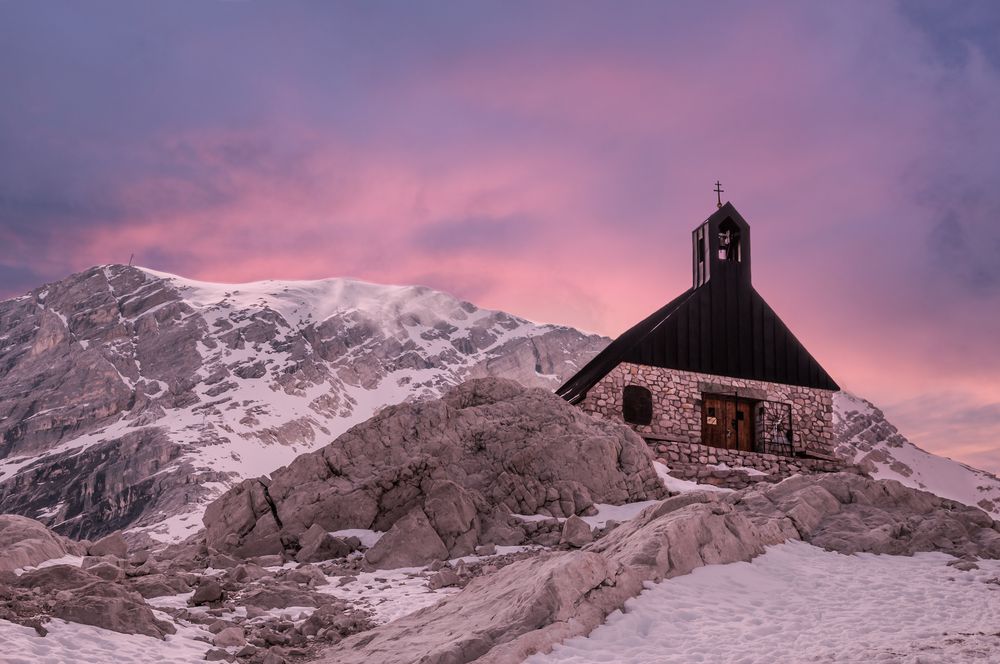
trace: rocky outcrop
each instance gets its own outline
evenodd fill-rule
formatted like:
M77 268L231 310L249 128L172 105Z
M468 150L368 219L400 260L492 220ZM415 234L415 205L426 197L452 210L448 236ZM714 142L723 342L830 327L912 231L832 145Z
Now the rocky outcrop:
M511 513L566 517L590 512L595 502L618 504L664 496L665 492L651 463L651 454L643 441L627 427L588 416L546 390L524 388L512 381L482 378L456 387L442 399L393 406L346 433L323 449L303 456L272 474L271 479L247 480L210 505L204 518L208 546L243 556L285 551L294 555L305 532L318 525L327 531L355 528L389 531L368 554L369 563L383 567L422 564L437 558L472 554L479 543L519 544L526 535Z
M438 396L449 386L471 376L510 376L527 385L555 387L608 341L564 327L537 325L501 312L483 310L440 292L420 287L390 287L339 279L235 285L205 284L129 266L113 265L93 268L0 303L0 503L5 511L35 518L70 536L96 538L118 529L146 528L155 535L177 541L192 533L155 527L163 518L202 510L221 485L286 464L303 451L318 448L387 403Z
M34 566L44 561L68 555L83 555L86 551L86 543L74 541L51 532L40 522L18 515L0 514L0 571L12 571L19 568Z
M569 637L586 634L643 588L643 583L685 574L700 566L750 560L770 546L793 538L845 552L864 551L906 553L924 550L941 550L962 555L1000 558L1000 525L978 510L885 480L878 481L852 474L832 474L819 477L797 476L776 485L762 485L729 494L696 492L665 499L581 550L546 554L511 564L495 574L474 579L458 594L447 597L433 606L344 641L326 652L320 661L339 664L358 664L369 661L397 664L419 661L423 664L514 664Z
M449 555L448 549L422 509L416 507L395 523L389 531L365 555L366 561L378 568L388 569L428 565L434 561L446 559Z
M910 442L888 421L882 411L869 402L846 392L839 392L834 395L834 421L838 455L877 477L895 479L907 486L920 489L982 509L995 518L1000 518L1000 479L996 475L966 465L957 461L929 453Z
M157 619L140 594L128 590L120 584L108 581L81 569L67 565L57 565L23 573L15 582L9 605L28 604L39 601L48 608L52 616L71 622L91 625L126 634L142 634L159 638L176 632L176 628L169 622Z

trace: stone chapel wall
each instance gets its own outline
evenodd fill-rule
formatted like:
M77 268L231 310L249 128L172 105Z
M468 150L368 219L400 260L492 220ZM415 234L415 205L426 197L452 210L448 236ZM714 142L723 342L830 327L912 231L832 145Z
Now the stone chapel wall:
M714 458L727 451L701 445L701 412L703 392L726 393L752 399L788 403L791 410L794 449L834 456L832 409L832 392L827 390L675 370L622 362L593 386L579 406L585 411L612 420L623 421L622 402L624 386L638 385L650 390L653 398L653 418L649 426L629 425L640 435L670 443L686 444L713 451ZM737 454L751 457L770 456L744 452ZM691 463L699 463L697 457L706 456L700 449Z

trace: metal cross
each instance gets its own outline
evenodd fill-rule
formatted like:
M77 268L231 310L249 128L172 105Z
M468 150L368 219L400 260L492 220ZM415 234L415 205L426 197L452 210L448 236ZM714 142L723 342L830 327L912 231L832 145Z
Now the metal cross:
M721 194L724 190L721 187L721 183L717 180L716 184L715 182L716 187L713 191L717 192L717 207L721 209L722 205L721 200Z

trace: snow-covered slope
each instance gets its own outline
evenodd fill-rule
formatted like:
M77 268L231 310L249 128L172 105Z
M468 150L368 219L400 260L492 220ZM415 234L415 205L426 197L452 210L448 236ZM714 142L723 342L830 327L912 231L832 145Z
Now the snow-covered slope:
M924 451L907 440L885 418L883 412L869 402L846 392L838 392L834 398L834 412L838 454L859 465L878 479L895 479L908 486L925 490L940 496L979 507L1000 520L1000 478L962 463Z
M200 507L237 478L266 474L302 453L325 444L384 405L441 394L445 388L473 376L502 375L530 385L554 388L607 343L606 339L563 327L536 324L501 312L486 310L429 288L376 285L348 279L211 284L138 268L117 265L97 267L0 304L0 511L27 514L73 536L94 536L121 527L150 526L152 535L173 540L200 526Z
M708 661L717 664L828 662L958 663L995 662L1000 642L995 626L1000 618L1000 603L995 599L1000 560L981 560L977 569L962 572L947 564L954 559L942 553L919 553L910 557L872 554L842 555L796 541L769 548L768 552L748 562L703 566L692 573L649 585L642 594L626 603L624 612L617 611L588 636L567 640L549 654L530 656L524 664L594 664L610 662L637 664L685 664Z

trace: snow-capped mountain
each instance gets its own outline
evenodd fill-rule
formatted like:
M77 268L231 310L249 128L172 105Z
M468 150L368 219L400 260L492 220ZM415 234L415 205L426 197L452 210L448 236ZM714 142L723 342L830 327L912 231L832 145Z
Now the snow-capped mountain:
M472 377L504 376L528 385L555 388L607 344L608 339L564 327L536 324L502 312L488 311L429 288L376 285L347 279L275 281L228 285L205 283L140 268L113 265L90 269L0 304L0 513L17 513L39 519L64 534L91 538L124 527L164 540L176 540L200 528L204 505L239 478L269 473L307 451L318 448L388 404L440 395L447 387ZM1000 518L1000 481L993 475L926 452L909 443L871 403L842 392L834 400L840 454L874 474L982 508Z
M882 411L869 402L846 392L839 392L834 397L834 412L838 454L860 466L877 479L894 479L908 486L920 489L969 505L976 506L991 514L995 519L1000 519L1000 478L956 461L927 452L908 441L885 417Z
M0 304L0 512L16 512L40 519L66 535L92 537L120 528L140 528L161 539L176 539L199 527L202 506L236 478L266 474L306 451L325 444L384 405L441 394L444 388L472 377L501 375L528 385L555 387L607 343L607 339L560 326L540 325L502 312L486 310L429 288L376 285L353 280L271 281L235 285L209 284L140 268L113 265L93 268Z

